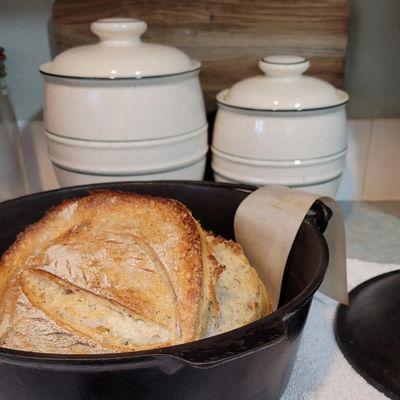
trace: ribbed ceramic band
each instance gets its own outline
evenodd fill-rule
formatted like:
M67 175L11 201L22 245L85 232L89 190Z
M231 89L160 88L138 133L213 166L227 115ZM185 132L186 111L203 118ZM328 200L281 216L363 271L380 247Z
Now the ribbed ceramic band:
M98 168L94 171L80 168L52 157L51 158L52 163L58 167L65 170L92 175L109 176L127 176L148 175L171 171L179 169L195 164L205 157L208 151L208 147L201 150L196 154L190 157L185 158L176 162L167 163L162 165L154 165L150 168L148 167L139 169L137 168L133 171L128 168L127 169L109 170L103 170Z

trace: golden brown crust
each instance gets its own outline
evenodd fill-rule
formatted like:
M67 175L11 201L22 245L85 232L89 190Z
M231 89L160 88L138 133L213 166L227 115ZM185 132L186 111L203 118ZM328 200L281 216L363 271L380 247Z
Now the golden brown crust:
M270 312L270 306L265 288L238 244L205 232L186 207L178 201L156 197L121 192L97 191L83 198L68 200L50 210L40 221L28 227L2 257L0 263L0 346L31 351L74 354L103 353L153 348L186 342L244 325Z
M197 222L198 231L201 239L203 271L202 304L200 308L200 315L198 329L199 337L203 337L207 329L208 322L211 317L211 315L216 313L218 309L218 301L216 295L215 287L218 279L224 267L215 259L210 250L208 245L206 236L200 224Z
M171 345L171 332L165 327L108 298L99 296L87 290L80 288L41 269L27 269L19 276L20 286L24 294L35 307L43 311L48 317L74 334L77 332L101 344L101 347L125 351L145 350L151 348Z
M262 316L266 316L272 312L272 306L270 300L269 295L264 284L261 280L258 274L254 268L250 266L249 261L248 261L240 244L234 241L225 239L219 236L213 235L214 245L218 244L222 244L226 246L231 252L244 260L246 264L248 264L256 279L259 287L262 292L263 303L262 306Z
M224 266L224 271L220 275L216 285L217 300L219 304L219 308L217 312L209 314L209 320L206 335L210 336L228 331L239 327L254 321L272 312L268 294L265 287L259 277L255 269L251 267L240 245L233 241L216 236L210 232L207 232L206 237L211 252L220 264Z
M190 212L183 204L174 200L129 193L101 191L79 199L68 200L51 210L38 222L28 227L2 257L0 265L0 337L6 337L7 325L13 323L12 317L22 293L17 278L25 268L41 268L79 287L118 302L136 313L146 315L174 330L175 343L191 341L201 337L204 323L200 320L207 317L205 311L209 293L203 294L203 279L208 279L209 269L203 267L201 237L197 225Z

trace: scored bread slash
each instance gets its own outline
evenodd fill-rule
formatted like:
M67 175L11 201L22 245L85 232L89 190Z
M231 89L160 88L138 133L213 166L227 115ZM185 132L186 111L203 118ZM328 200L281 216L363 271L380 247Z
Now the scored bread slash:
M208 264L203 267L203 247L195 220L187 207L175 200L132 193L100 191L81 198L67 201L52 209L39 221L25 230L3 256L0 262L0 341L3 337L3 346L9 348L57 353L99 353L107 351L110 347L104 349L100 341L87 341L88 337L76 334L71 328L57 324L61 331L73 334L68 344L55 335L42 337L44 331L52 331L55 322L39 308L32 304L22 291L17 278L22 270L29 268L44 270L80 288L112 301L141 316L168 329L171 335L167 343L174 344L186 343L201 338L203 334L209 301L208 290L203 290L203 284L209 275ZM45 315L36 320L37 335L26 329L27 322L37 318L38 311ZM23 313L16 305L25 301L29 304ZM161 347L158 343L149 343L149 348Z
M95 294L72 284L48 272L38 269L27 269L20 276L20 285L25 295L34 306L40 309L50 318L57 323L72 331L72 333L77 332L109 348L129 351L168 346L173 338L173 333L160 324L134 313L122 305L112 300Z

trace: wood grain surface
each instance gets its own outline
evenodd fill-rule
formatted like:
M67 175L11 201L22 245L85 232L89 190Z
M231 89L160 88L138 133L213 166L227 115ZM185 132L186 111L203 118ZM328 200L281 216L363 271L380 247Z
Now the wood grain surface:
M260 73L257 66L258 60L266 55L275 54L300 54L310 59L311 67L308 73L329 81L338 87L342 86L349 19L350 13L348 0L174 0L56 0L53 9L53 28L56 53L77 45L92 43L97 40L89 29L89 23L99 18L112 17L132 17L145 20L149 27L142 40L172 45L179 48L203 63L201 78L208 111L216 109L215 96L217 92L244 78Z

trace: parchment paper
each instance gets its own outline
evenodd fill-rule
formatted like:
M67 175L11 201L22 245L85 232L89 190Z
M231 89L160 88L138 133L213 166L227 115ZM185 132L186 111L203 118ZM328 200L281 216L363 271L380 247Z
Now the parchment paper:
M325 278L320 288L323 293L344 304L348 303L346 268L345 233L342 215L338 204L331 198L280 186L265 186L251 193L240 205L236 212L234 223L235 235L236 239L241 245L251 264L257 269L260 276L269 291L273 309L277 309L284 270L289 253L301 223L315 201L319 199L331 209L333 213L324 235L329 247L329 264Z

